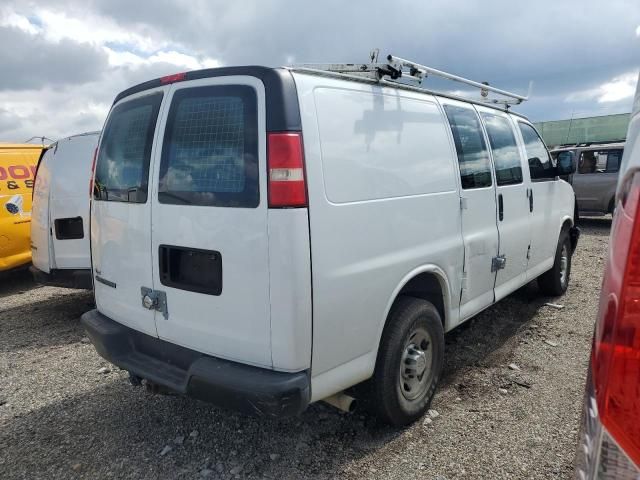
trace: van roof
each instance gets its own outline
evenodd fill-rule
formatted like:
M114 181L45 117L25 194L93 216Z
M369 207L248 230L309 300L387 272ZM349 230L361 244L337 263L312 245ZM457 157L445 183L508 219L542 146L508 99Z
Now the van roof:
M156 88L176 82L215 77L238 75L258 77L263 82L268 93L267 98L267 131L301 131L301 126L295 85L291 72L294 68L281 67L277 68L261 66L234 66L195 70L158 78L132 86L118 94L114 100L114 104L126 97L146 90ZM457 100L502 111L527 119L524 115L494 104L445 93L398 83L384 83L385 87L414 91ZM374 79L346 77L330 72L320 72L298 71L297 74L328 76L350 82L376 83Z
M266 99L266 131L301 131L302 129L295 85L292 75L288 70L281 68L273 68L261 66L237 66L195 70L173 75L158 78L136 85L125 90L116 96L114 104L124 98L133 94L179 81L184 81L225 76L251 76L260 79L268 92Z

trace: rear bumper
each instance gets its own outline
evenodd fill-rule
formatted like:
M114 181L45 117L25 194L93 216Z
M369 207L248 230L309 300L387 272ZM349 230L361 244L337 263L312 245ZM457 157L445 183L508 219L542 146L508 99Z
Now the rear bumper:
M89 337L101 356L132 374L176 392L206 401L225 408L260 416L284 417L297 415L307 408L310 398L310 381L308 372L286 373L251 366L212 357L162 340L142 333L115 322L95 309L83 314L81 321Z
M38 283L59 287L79 289L87 289L89 290L93 288L92 282L91 269L55 269L47 273L40 270L32 265L29 269L33 276L34 280Z

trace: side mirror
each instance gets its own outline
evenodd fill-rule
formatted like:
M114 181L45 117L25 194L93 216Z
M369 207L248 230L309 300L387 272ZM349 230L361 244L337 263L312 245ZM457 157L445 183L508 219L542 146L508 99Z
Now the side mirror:
M557 165L556 167L558 176L564 176L573 174L576 170L576 163L575 156L574 152L570 151L563 151L558 153L557 158Z

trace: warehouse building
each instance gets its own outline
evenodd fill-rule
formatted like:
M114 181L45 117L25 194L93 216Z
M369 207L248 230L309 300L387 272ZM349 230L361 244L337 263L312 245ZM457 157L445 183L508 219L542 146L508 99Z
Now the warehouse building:
M629 123L630 113L581 118L574 118L566 120L539 122L535 124L536 127L549 147L568 144L593 143L602 143L620 141L624 141Z

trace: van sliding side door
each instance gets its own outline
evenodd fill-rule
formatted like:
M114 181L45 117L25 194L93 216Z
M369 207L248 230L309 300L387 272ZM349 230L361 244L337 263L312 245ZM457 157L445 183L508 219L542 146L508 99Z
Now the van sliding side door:
M491 304L494 300L495 271L491 267L492 261L498 254L498 231L496 221L496 188L491 166L490 156L477 112L468 104L446 99L440 99L450 126L455 150L457 155L461 185L460 193L462 234L464 246L464 266L462 286L460 298L460 319L464 320Z
M496 212L499 236L499 255L494 258L492 268L496 271L495 292L495 301L499 300L526 283L527 279L526 273L528 261L531 234L530 225L530 211L528 191L529 187L528 170L526 178L513 121L506 113L484 107L476 107L482 119L490 147L496 179L497 210Z

